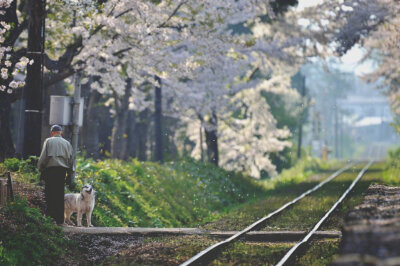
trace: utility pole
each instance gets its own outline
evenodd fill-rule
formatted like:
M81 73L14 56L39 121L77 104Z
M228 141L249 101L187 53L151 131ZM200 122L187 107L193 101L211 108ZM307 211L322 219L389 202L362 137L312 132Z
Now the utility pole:
M159 162L163 162L163 146L162 125L162 91L161 87L162 85L161 78L157 76L155 76L156 81L158 82L158 86L155 87L155 112L154 117L155 121L155 160Z
M73 153L74 165L74 169L76 169L76 158L78 146L79 128L79 118L81 99L81 76L79 72L78 71L75 75L75 86L73 100L72 105L73 103L72 116L72 141ZM74 183L75 176L75 172L74 175L70 178L72 178L72 183Z
M335 119L334 126L334 136L335 154L335 158L338 158L339 156L339 142L338 138L339 132L338 112L338 108L337 99L335 99L334 114L334 121Z
M302 137L303 129L303 125L305 118L305 109L301 112L300 116L298 132L298 141L297 154L297 158L301 158ZM306 86L305 82L306 82L305 76L302 75L302 85L301 92L302 108L305 108L306 92Z
M343 142L344 144L344 138L343 133L344 135L343 128L343 113L341 112L339 112L339 128L340 136L339 141L340 151L339 155L341 159L342 158L344 157L344 147Z
M25 99L24 137L23 150L23 157L27 158L30 156L39 156L41 151L41 132L42 120L43 88L43 58L45 39L45 34L46 0L30 0L29 5L28 45L28 49L27 54L29 59L33 59L34 63L27 66L27 75L23 98Z

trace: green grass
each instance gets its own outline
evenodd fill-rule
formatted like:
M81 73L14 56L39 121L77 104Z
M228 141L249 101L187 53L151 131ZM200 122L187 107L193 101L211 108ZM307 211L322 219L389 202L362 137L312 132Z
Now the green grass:
M26 201L17 199L17 200L8 204L0 209L0 265L49 265L56 264L62 257L66 256L66 249L73 250L71 242L66 239L61 231L60 227L55 226L50 218L44 218L38 209L29 207Z
M77 164L76 188L75 192L79 192L80 187L85 184L92 184L97 192L96 197L96 206L93 216L93 225L98 226L166 227L195 226L217 218L219 213L224 212L236 205L262 197L265 189L260 183L249 177L236 173L226 171L213 165L200 163L193 160L185 160L180 162L160 164L149 162L140 162L133 160L126 162L118 160L107 160L101 161L85 160L79 158ZM39 173L32 163L12 158L0 165L0 169L3 173L6 170L17 172L22 181L37 183L39 179Z
M215 238L204 236L186 236L184 237L160 237L150 238L140 243L121 251L118 255L110 257L104 261L104 265L177 265L182 263L206 248L221 240ZM275 265L295 243L244 242L240 241L232 244L226 249L224 249L210 265ZM319 240L313 241L312 245L304 251L300 257L295 259L295 265L326 265L333 261L338 250L339 244L339 240Z
M167 227L196 226L220 219L223 215L243 204L247 205L269 194L287 194L287 198L314 184L305 182L313 173L321 171L331 171L332 165L307 157L297 163L292 169L286 170L277 178L265 181L258 181L238 173L226 171L213 165L200 163L189 159L178 162L160 165L156 163L148 162L110 160L98 161L78 159L76 183L78 192L81 186L88 183L93 185L96 191L96 206L93 216L93 225L99 226ZM31 162L34 158L25 161L12 158L1 164L0 168L18 172L24 181L29 182L39 181L39 173ZM340 163L336 162L334 167Z
M309 230L314 226L340 197L352 182L362 167L357 165L322 187L318 190L295 204L285 211L271 218L266 224L263 230L275 231L276 230ZM276 183L274 188L266 191L263 199L257 200L243 205L226 214L222 215L221 219L204 225L204 228L212 230L240 230L290 201L308 189L312 188L320 182L328 177L331 173L322 173L297 183L288 182L282 183ZM363 194L371 183L377 183L382 181L382 165L375 165L371 172L367 172L345 200L324 224L323 228L327 230L340 230L343 223L343 219L347 212L362 202Z
M96 200L96 206L93 217L94 226L123 226L146 227L171 227L196 226L209 220L215 219L217 213L236 205L262 196L264 191L262 186L252 179L239 174L225 171L212 165L206 165L190 160L174 163L159 164L150 162L139 162L135 160L128 162L116 160L108 160L96 162L89 160L79 160L76 181L79 187L84 184L91 183L97 191Z
M327 239L329 240L324 240L314 241L310 243L309 247L303 255L299 256L296 260L295 265L302 265L307 266L311 265L315 266L320 265L327 265L334 261L337 256L339 250L339 246L340 240L336 239L337 240L333 240Z
M240 174L225 171L219 168L190 160L162 165L148 162L109 160L95 162L91 160L79 159L76 183L78 187L89 182L98 191L93 221L96 226L184 227L201 226L207 229L230 230L240 230L311 188L329 176L336 169L343 166L343 162L325 163L307 157L291 169L284 171L279 177L270 180L256 181ZM364 165L357 165L337 178L284 212L268 221L263 230L310 230L347 188ZM104 264L159 264L168 265L182 262L218 240L216 239L195 236L180 238L152 238L136 248L129 248L137 253L127 252L119 257L107 259ZM252 243L238 242L225 252L213 265L229 265L238 264L251 265L276 263L284 253L291 247L294 243ZM348 211L362 202L363 194L371 183L398 184L400 180L395 176L399 168L392 161L391 168L386 171L387 163L374 164L347 198L324 224L322 230L339 230L343 223L343 219ZM315 241L295 263L299 265L324 265L333 260L338 248L338 240ZM26 162L13 159L1 164L0 168L18 171L25 181L30 182L38 179L38 172ZM2 244L0 252L8 251L13 250ZM149 256L147 249L154 249ZM42 255L48 259L52 256Z
M330 175L333 169L326 168L324 173L307 177L291 178L295 182L287 182L290 177L281 177L285 182L267 181L265 194L264 198L256 200L237 206L227 213L222 214L219 220L205 224L204 228L212 230L237 230L241 229L299 195L307 189L312 187ZM310 230L315 224L338 199L365 165L361 164L353 167L330 183L327 184L318 191L297 203L286 212L270 220L263 230ZM137 253L128 257L120 256L117 261L114 261L115 265L122 261L126 264L158 264L181 263L212 244L219 240L205 237L186 237L184 238L160 238L150 240L143 249L142 253ZM224 250L217 260L213 261L212 265L272 265L278 262L294 243L262 243L236 242L228 249ZM321 230L340 230L346 213L362 202L366 190L371 183L384 183L382 176L385 169L385 163L377 163L366 173L347 198L323 225ZM294 265L326 265L333 262L339 249L339 239L313 240L295 260ZM145 259L150 256L145 254L153 248L162 248L167 256Z

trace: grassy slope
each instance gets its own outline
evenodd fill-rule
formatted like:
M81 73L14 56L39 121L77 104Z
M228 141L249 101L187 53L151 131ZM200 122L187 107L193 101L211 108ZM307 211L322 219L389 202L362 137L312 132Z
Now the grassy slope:
M66 257L71 257L68 253L75 249L73 244L65 239L60 227L55 226L50 218L45 218L38 209L30 207L25 200L18 199L7 206L0 208L0 265L52 265L56 264L62 260L65 262L72 262Z
M167 163L161 166L156 163L132 161L126 162L115 160L107 160L98 162L88 161L79 161L77 182L78 186L88 183L92 183L97 191L96 206L93 217L95 226L128 226L151 227L170 227L195 226L213 218L218 212L249 200L259 198L263 193L263 188L253 180L238 174L228 172L216 167L192 161L185 161L177 163Z

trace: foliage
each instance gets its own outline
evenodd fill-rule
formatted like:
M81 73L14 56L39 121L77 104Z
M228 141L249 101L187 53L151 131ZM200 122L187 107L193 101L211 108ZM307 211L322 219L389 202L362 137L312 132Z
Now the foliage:
M65 250L68 246L68 242L64 237L61 229L52 223L52 219L43 217L39 210L34 208L29 207L25 200L18 199L5 206L0 209L0 265L53 265L65 252Z
M271 113L277 122L277 127L280 128L287 127L294 136L290 136L293 138L298 135L297 128L299 124L299 117L301 116L301 112L304 107L298 107L301 103L301 99L297 97L293 98L285 97L285 95L270 93L272 92L264 92L262 95L266 100L270 108ZM291 167L295 164L297 160L296 156L297 152L297 148L296 141L292 141L293 145L291 147L287 147L279 152L271 153L270 157L272 164L276 166L277 173L280 173L283 169L287 169Z
M281 173L283 169L288 169L292 167L296 164L297 160L297 145L293 145L290 147L288 147L278 153L272 153L271 152L270 157L272 164L276 166L276 172ZM261 177L266 178L271 177L266 173ZM307 156L304 149L302 149L302 154L304 154L304 156Z
M3 163L6 168L10 171L27 173L38 174L38 170L36 166L36 163L38 158L35 156L31 156L26 160L20 160L16 158L7 158Z
M267 105L255 104L260 110L251 110L246 121L232 121L231 112L242 99L238 96L232 104L231 99L237 93L260 83L262 79L252 79L253 72L266 72L271 76L273 71L275 77L283 75L272 70L279 61L288 59L287 49L297 44L275 29L267 39L262 33L255 37L250 30L247 34L232 34L231 30L225 30L232 25L248 22L253 25L262 16L276 17L274 12L283 13L288 6L296 4L295 0L262 2L251 0L192 1L116 1L107 1L97 8L79 16L76 22L71 23L52 21L53 29L65 28L65 23L74 25L71 30L64 34L67 41L61 42L56 33L51 34L54 42L62 46L75 41L71 33L82 38L82 48L73 61L74 68L85 73L91 87L104 94L111 96L110 103L116 116L125 112L128 108L140 111L152 108L152 90L145 90L143 84L159 86L156 76L162 80L163 97L168 98L165 102L169 102L163 110L183 119L189 117L191 122L201 120L203 129L217 128L224 136L219 143L221 147L222 163L228 170L242 170L240 166L245 165L253 176L258 176L261 169L273 173L274 168L265 152L278 151L287 146L289 142L279 140L289 134L286 129L276 129L273 117L269 114ZM116 148L118 143L123 147L127 139L117 136L126 133L126 119L123 115L113 131L111 153L113 158L126 158L125 151ZM259 99L258 91L265 90L268 85L278 92L281 88L283 81L275 78L268 84L264 84L256 92L250 91L247 98L241 105L247 105ZM232 127L231 131L249 134L254 133L250 140L234 142L239 138L226 133L230 131L218 128L217 120L224 127ZM255 165L226 163L239 159L239 156L249 162L256 161ZM224 152L224 147L237 146L231 153ZM70 12L69 19L74 19L73 9L64 8L65 12ZM58 8L71 1L57 1ZM271 134L261 134L259 128L266 130ZM261 145L260 140L274 145ZM119 104L121 98L126 100L124 105ZM268 122L268 128L259 126ZM131 78L132 86L125 81Z
M322 162L318 159L310 156L307 156L298 161L292 168L288 169L284 169L278 177L273 179L267 183L269 187L273 186L274 187L280 184L293 183L297 183L305 180L313 174L321 170L321 166Z
M384 173L383 178L386 184L391 185L400 185L400 146L399 148L392 150L391 149L388 153L388 159L386 165L387 170Z
M78 163L76 180L78 188L87 183L92 184L97 192L96 197L96 207L93 214L93 225L98 226L135 226L162 227L185 226L198 224L212 218L213 213L243 202L262 196L263 188L250 178L232 172L228 172L212 165L207 165L190 160L168 163L161 165L149 162L110 160L95 162L91 160L84 160L80 159Z

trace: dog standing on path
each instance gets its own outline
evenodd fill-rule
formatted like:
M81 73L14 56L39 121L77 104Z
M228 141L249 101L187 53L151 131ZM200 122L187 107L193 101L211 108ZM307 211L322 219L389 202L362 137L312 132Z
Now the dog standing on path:
M70 194L66 194L64 198L64 223L71 225L75 224L69 219L71 215L76 212L77 214L77 226L82 227L82 217L84 213L86 215L87 223L87 227L94 227L91 223L91 216L94 208L95 200L95 191L91 185L86 185L82 188L81 193Z

